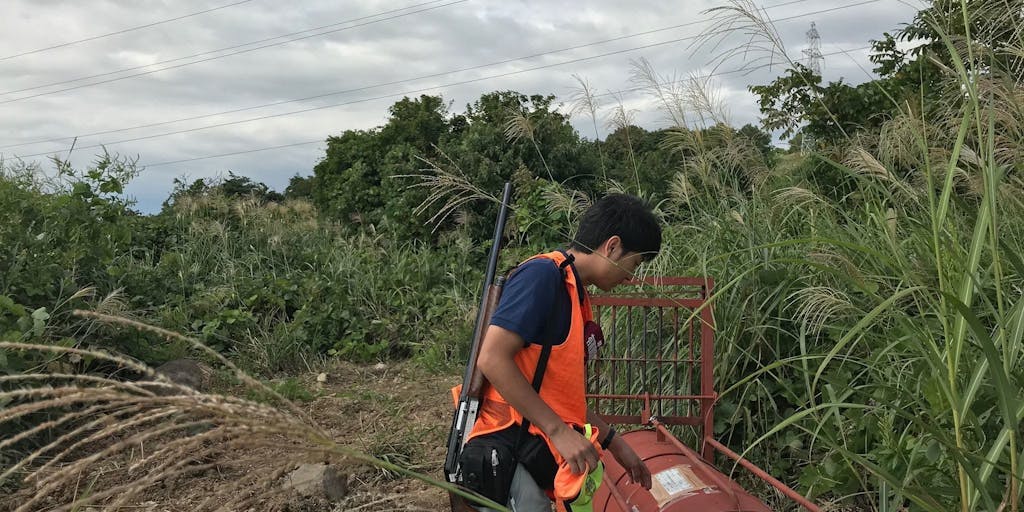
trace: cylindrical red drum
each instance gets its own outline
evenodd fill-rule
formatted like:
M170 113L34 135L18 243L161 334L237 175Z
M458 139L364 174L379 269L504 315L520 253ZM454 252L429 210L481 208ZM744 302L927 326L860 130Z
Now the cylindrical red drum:
M766 505L745 491L740 486L699 457L691 450L684 450L680 442L653 430L637 430L620 435L647 465L652 475L653 487L648 491L630 481L624 470L607 451L604 455L605 483L598 489L593 502L595 511L612 512L687 512L691 511L712 512L771 512ZM614 485L615 489L609 489L608 485Z

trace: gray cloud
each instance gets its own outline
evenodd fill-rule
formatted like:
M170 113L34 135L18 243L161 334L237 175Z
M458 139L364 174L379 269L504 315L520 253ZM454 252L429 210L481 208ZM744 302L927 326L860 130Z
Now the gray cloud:
M473 0L377 23L138 77L0 105L0 146L160 122L403 80L627 35L668 26L708 20L703 10L725 3L721 0L627 3L610 1L568 2ZM527 93L555 94L565 102L576 84L571 74L585 76L599 93L630 89L630 60L645 58L662 74L680 76L711 71L710 51L695 53L689 40L456 86L443 85L692 36L702 29L700 24L494 66L344 94L191 121L78 139L77 148L107 143L109 151L138 156L144 165L323 139L348 129L368 129L386 122L386 108L408 91L430 88L450 101L455 112L488 91L509 89ZM291 4L257 0L178 21L0 62L0 93L204 52L422 3L416 0L343 2L308 0ZM1 57L223 5L229 0L151 0L78 2L53 0L7 0L0 26L9 44ZM300 146L149 168L128 188L145 212L157 209L177 176L204 177L235 171L281 189L295 173L308 174L323 153L323 142ZM776 24L790 54L800 58L810 21L815 21L822 35L822 52L859 47L913 18L914 9L894 0L884 1ZM736 125L757 121L756 106L746 87L769 82L783 67L715 77ZM867 78L855 63L870 68L864 51L826 58L825 79L844 77L855 84ZM638 109L637 122L652 129L667 125L652 99L629 91L621 96L629 108ZM114 144L118 141L346 102L358 103L169 136ZM854 0L808 0L767 10L774 19L858 2ZM0 149L4 158L67 149L69 141ZM99 148L75 150L70 160L79 167L89 163ZM0 101L77 85L73 83L0 96ZM594 137L589 120L573 120L584 137ZM734 69L743 62L722 63L720 70ZM612 97L600 98L610 107Z

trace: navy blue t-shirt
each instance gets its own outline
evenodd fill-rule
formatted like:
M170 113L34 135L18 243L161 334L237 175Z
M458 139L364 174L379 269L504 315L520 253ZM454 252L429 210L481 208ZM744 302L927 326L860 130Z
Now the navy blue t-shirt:
M571 321L572 304L559 267L552 260L544 258L536 258L520 265L505 284L497 307L491 318L490 323L514 332L524 339L527 346L531 343L557 345L563 343L567 337ZM580 282L577 273L575 281Z

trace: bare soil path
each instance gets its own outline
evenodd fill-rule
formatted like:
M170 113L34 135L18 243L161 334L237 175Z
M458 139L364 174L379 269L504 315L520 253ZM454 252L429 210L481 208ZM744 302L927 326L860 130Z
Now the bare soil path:
M333 361L325 370L326 382L318 382L319 372L299 375L296 380L316 398L295 402L341 445L435 478L440 478L452 408L449 389L460 377L433 373L409 363L391 363L365 366ZM342 462L341 469L348 477L348 495L334 504L323 498L304 497L291 490L285 490L250 510L306 512L375 511L437 511L449 509L446 493L421 481L393 474L373 466ZM165 512L190 511L225 485L250 471L261 472L261 460L270 463L282 455L271 448L253 447L251 453L239 454L239 458L256 461L243 472L208 471L196 476L156 485L145 492L145 499L118 510ZM109 460L92 468L86 480L95 478L96 489L120 482L126 461ZM29 489L23 489L11 495L0 497L0 511L13 510L33 492ZM37 510L49 510L62 503L73 501L72 496L52 496ZM65 491L80 497L86 482ZM81 512L101 509L88 507ZM245 391L227 390L231 394Z

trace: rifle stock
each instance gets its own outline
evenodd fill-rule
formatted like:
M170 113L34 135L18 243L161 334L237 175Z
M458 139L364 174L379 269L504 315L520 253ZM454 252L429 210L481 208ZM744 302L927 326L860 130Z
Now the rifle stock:
M482 315L479 315L478 324L478 330L479 334L478 339L474 339L474 345L481 346L492 315L499 301L505 278L501 276L496 279L496 282L489 287L487 295L486 306ZM485 378L477 366L475 357L471 364L472 368L472 373L470 378L468 387L464 386L464 391L467 398L474 398L479 399L483 393L483 389L486 384ZM480 356L478 350L476 356Z

